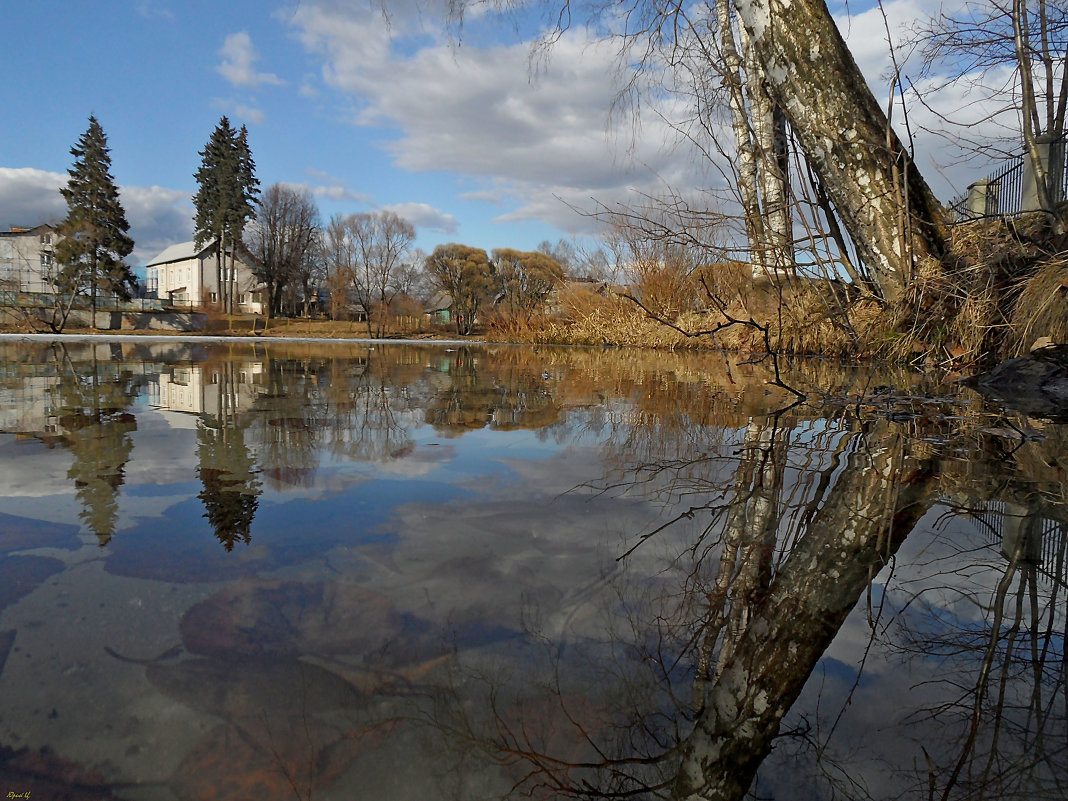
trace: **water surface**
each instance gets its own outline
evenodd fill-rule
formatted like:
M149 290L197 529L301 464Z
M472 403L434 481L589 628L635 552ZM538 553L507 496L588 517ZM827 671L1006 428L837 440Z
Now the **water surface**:
M1068 796L1065 666L1068 427L1008 412L949 382L814 363L783 365L783 377L805 400L774 384L769 366L703 355L556 348L98 341L5 344L0 354L0 793L31 792L33 798L281 799L565 797L854 798L1062 798Z

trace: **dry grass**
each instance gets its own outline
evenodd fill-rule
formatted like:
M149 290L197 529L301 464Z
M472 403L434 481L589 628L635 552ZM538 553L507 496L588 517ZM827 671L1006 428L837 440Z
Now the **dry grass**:
M889 360L958 365L1006 355L1010 342L1019 337L1014 331L1019 324L1015 310L1030 304L1020 298L1028 282L1056 252L1055 239L1047 215L1034 214L1007 220L981 220L953 227L952 261L927 260L918 265L916 274L900 302L885 309L876 323L867 328L867 336L876 354Z
M1031 277L1021 282L1018 298L1011 316L1012 339L1010 347L1013 354L1025 353L1038 338L1049 337L1056 343L1068 342L1068 255L1061 254L1040 267Z

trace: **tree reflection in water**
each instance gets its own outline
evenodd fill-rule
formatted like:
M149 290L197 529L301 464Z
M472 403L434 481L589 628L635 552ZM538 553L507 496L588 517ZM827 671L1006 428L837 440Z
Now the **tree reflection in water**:
M63 367L53 391L61 430L59 440L71 453L74 459L67 476L75 483L77 497L82 507L79 518L97 537L101 546L106 545L115 532L118 513L118 492L124 481L124 471L132 450L131 433L136 430L136 420L129 408L138 394L141 382L127 367L112 359L98 359L94 348L91 359L74 362L64 344L57 344L53 356Z
M738 799L745 797L880 797L901 792L925 798L1066 798L1065 622L1063 592L1065 565L1064 506L1026 507L1018 521L1008 512L993 521L1004 536L1004 561L962 568L960 559L932 562L901 586L895 583L896 554L921 519L931 520L951 484L940 453L962 447L952 420L904 415L900 410L811 422L782 415L749 419L737 440L724 428L720 442L706 442L697 460L643 459L631 455L672 450L664 441L670 416L607 443L622 471L601 483L600 491L687 499L681 513L637 538L620 557L624 569L681 524L692 526L690 538L668 554L652 595L616 576L612 602L624 608L629 631L610 630L596 642L533 631L545 639L548 675L504 678L483 664L458 671L454 688L438 698L433 721L452 738L461 738L510 771L516 791L536 797ZM860 743L836 743L836 731L863 680L864 661L871 650L922 662L942 691L919 693L938 700L913 711L906 722L918 727L914 754L888 754L882 766L859 754ZM856 677L841 699L814 688L816 707L798 700L829 646L860 601L870 638ZM1061 535L1043 561L1049 572L1045 595L1037 582L1036 539L1042 528ZM489 719L472 713L465 699L472 683L483 685ZM1043 464L1064 468L1055 435ZM757 773L774 748L778 768L761 781ZM1004 461L1005 473L993 482L1003 493L1015 473ZM647 587L648 562L635 572ZM990 593L990 570L1003 571ZM963 568L975 586L960 586ZM878 732L872 732L871 750L879 751ZM1045 493L1063 498L1064 484Z
M481 768L505 772L513 793L539 797L664 798L1059 798L1068 797L1064 586L1068 484L1068 435L1063 427L1016 419L992 426L990 418L899 393L857 394L848 375L806 367L811 381L850 403L812 404L768 415L764 384L735 364L736 387L674 354L642 355L534 349L378 350L326 354L294 348L259 354L256 381L237 375L237 361L183 362L182 370L214 371L218 379L202 381L204 401L180 410L196 418L196 470L205 517L226 550L250 541L263 494L306 490L341 463L360 480L415 450L419 435L434 439L474 430L528 428L542 439L594 448L605 472L572 492L581 499L618 499L623 510L657 508L663 516L642 531L605 531L613 559L600 583L574 589L513 570L498 569L495 537L513 537L510 547L551 554L560 565L572 557L570 519L561 511L564 543L520 542L527 531L510 520L512 496L497 497L493 515L465 518L487 568L460 573L498 589L518 575L548 609L524 599L525 638L511 638L511 614L466 610L510 603L442 577L433 591L457 602L444 616L474 633L452 658L418 667L419 687L382 705L399 718L423 717L460 757L453 783L458 795L486 797ZM41 439L69 447L82 520L105 541L112 532L135 424L129 409L141 380L131 361L67 357L53 388L60 430ZM400 540L429 573L444 573L470 555L461 544L450 550L433 530ZM386 585L409 584L391 543L379 546ZM417 526L432 527L435 513L415 498L409 511ZM360 564L359 543L348 542L337 564ZM431 641L436 619L410 623ZM521 564L527 551L501 550Z

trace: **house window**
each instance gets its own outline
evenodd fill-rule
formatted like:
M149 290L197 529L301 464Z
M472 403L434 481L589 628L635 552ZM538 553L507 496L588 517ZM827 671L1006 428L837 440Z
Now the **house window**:
M52 254L42 253L40 257L40 263L42 268L49 268L52 264Z
M51 234L46 233L40 235L40 245L50 245L52 242L52 238Z
M210 295L210 299L211 303L217 303L218 301L218 294L215 292L211 292Z

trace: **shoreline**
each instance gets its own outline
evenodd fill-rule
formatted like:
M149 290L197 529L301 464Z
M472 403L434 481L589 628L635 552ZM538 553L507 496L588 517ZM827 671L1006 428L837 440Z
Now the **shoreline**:
M235 342L254 343L258 342L289 343L359 344L363 345L384 344L478 345L499 344L524 344L520 343L495 343L488 340L446 339L430 338L422 339L338 337L302 336L221 335L186 333L168 334L50 333L16 333L0 332L0 342L104 341L121 342L192 342L196 341L218 343Z

